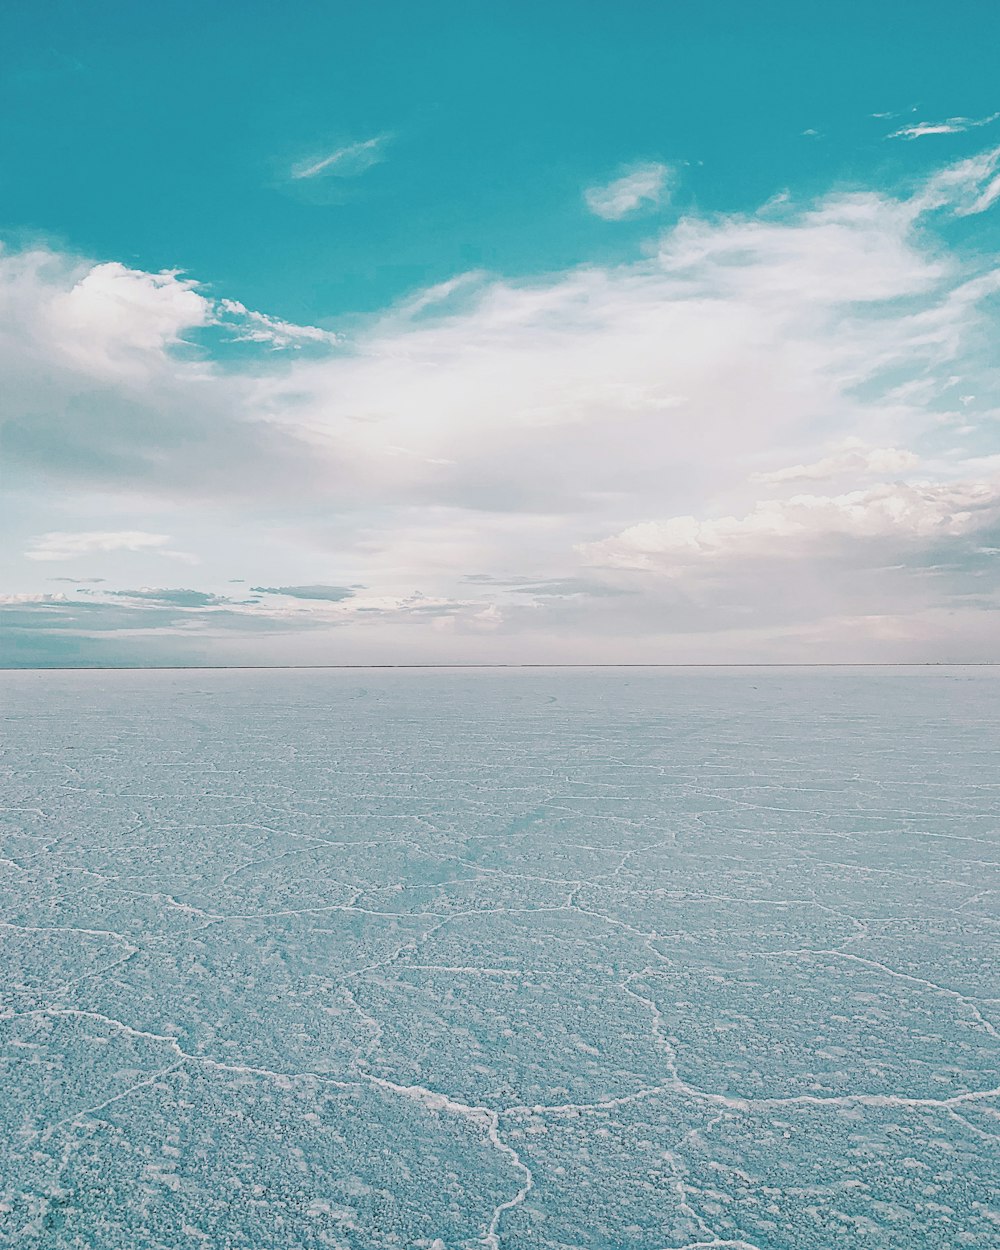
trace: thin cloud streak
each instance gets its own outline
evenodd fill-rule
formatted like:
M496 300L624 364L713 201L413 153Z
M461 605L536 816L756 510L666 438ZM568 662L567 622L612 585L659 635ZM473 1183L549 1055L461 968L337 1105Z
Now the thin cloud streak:
M63 561L96 554L122 552L160 555L188 563L198 563L197 556L167 547L171 540L169 535L133 530L129 531L87 531L83 532L51 531L32 539L28 550L24 552L25 558L36 561Z
M1000 119L1000 110L986 117L975 119L964 117L952 117L940 122L921 122L902 127L888 135L889 139L913 140L918 138L935 135L957 134L989 125ZM876 117L889 116L884 114L875 114Z
M817 461L785 467L777 470L751 474L751 481L773 484L795 481L822 481L850 473L864 475L880 473L894 475L915 468L920 462L920 458L910 451L896 448L867 448L860 440L852 439L847 441L840 449Z
M293 165L290 175L293 180L311 179L321 176L352 177L358 176L383 160L382 150L391 137L387 133L344 146L320 158L310 158Z

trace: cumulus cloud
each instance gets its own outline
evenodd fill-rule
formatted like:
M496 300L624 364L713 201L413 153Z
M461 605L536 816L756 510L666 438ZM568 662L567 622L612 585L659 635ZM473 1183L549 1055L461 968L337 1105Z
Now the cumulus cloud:
M42 593L20 592L22 593L0 594L0 605L7 607L13 607L28 604L65 604L70 602L67 596L63 593L52 594L48 593Z
M180 344L185 334L212 321L211 303L198 292L196 282L181 277L176 271L152 273L131 269L117 262L107 262L70 275L68 289L56 289L30 311L36 321L36 333L76 368L86 372L133 377L141 376L144 361ZM61 287L58 258L37 252L10 259L14 283L24 289L34 280L36 288L48 279Z
M247 308L236 299L209 299L198 282L174 270L151 273L110 261L89 265L47 250L36 249L21 253L0 252L0 319L18 322L22 338L29 338L47 354L50 367L62 366L95 378L143 384L169 361L176 371L181 363L176 353L192 346L199 331L216 325L228 331L229 338L279 347L336 343L339 336L314 326L298 325ZM204 376L204 371L188 353L188 371L193 377Z
M306 158L293 165L289 175L294 180L311 179L330 176L342 178L357 177L384 159L384 150L391 136L384 134L346 145L325 154Z
M609 183L590 187L584 193L584 199L590 211L606 220L619 220L645 209L655 208L666 202L671 171L669 167L659 162L647 162L631 166L619 177Z
M113 264L95 264L37 247L25 252L0 251L0 369L4 377L4 402L0 423L7 480L18 470L95 486L191 494L267 493L290 480L307 481L317 472L314 452L299 443L287 428L281 431L250 403L251 379L213 364L197 340L218 325L219 311L194 282L172 273L150 274Z

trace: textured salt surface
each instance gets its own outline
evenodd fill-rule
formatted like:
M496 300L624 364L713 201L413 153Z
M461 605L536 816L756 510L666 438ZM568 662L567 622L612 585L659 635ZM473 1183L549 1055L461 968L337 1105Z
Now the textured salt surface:
M399 1247L610 1250L996 1247L1000 1067L996 847L1000 790L1000 675L986 669L913 671L273 672L6 674L1 678L6 778L0 857L0 1241L44 1250L221 1247L243 1250Z

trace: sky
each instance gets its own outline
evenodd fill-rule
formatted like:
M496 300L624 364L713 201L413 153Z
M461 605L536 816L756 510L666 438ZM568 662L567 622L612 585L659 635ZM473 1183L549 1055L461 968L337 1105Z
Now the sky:
M0 664L7 667L292 664L944 662L1000 659L1000 95L995 68L1000 6L959 0L947 12L920 0L818 6L768 0L452 3L68 3L10 0L0 15L0 472Z

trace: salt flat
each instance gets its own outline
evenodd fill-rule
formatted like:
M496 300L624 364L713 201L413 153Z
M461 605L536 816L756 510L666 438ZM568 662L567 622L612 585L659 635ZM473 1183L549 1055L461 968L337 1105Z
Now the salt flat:
M610 1250L996 1247L1000 1109L997 832L1000 825L1000 671L956 669L59 672L2 674L5 791L0 857L0 1240L21 1247L127 1250L423 1247Z

